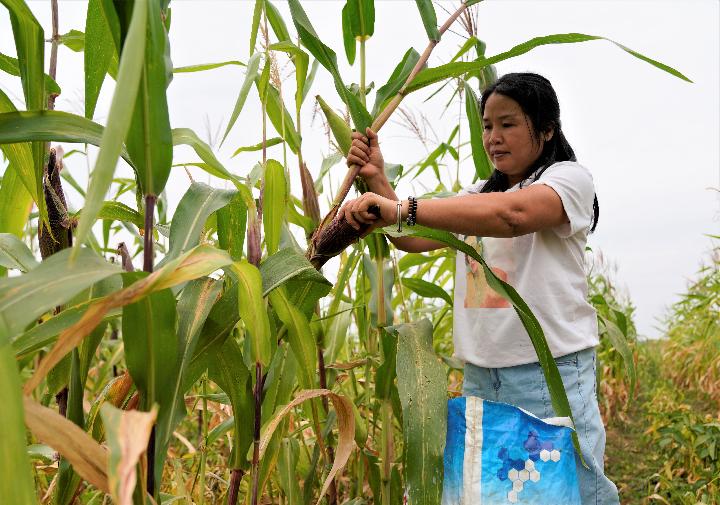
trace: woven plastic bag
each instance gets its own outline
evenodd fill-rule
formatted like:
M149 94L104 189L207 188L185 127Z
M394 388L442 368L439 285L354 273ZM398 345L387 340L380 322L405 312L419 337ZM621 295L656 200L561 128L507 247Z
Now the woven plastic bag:
M570 418L540 419L521 409L504 403L488 401L475 397L458 397L448 401L448 422L444 464L443 505L501 505L509 504L580 505L580 499Z

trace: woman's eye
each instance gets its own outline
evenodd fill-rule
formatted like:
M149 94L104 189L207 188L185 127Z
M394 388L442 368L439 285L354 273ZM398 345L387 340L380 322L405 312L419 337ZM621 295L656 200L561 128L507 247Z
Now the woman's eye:
M503 123L502 127L508 128L514 126L512 123Z

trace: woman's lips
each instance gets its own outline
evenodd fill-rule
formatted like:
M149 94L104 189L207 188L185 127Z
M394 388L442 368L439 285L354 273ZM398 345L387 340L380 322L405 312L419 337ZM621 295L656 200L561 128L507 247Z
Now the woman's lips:
M491 155L493 159L501 159L505 156L510 154L507 152L493 152Z

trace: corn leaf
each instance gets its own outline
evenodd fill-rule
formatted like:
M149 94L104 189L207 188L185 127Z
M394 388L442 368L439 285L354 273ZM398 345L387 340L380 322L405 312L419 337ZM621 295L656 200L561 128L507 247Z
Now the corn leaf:
M296 117L299 117L299 112L304 98L309 62L309 57L307 53L291 42L287 41L270 45L270 49L286 52L291 58L295 67L296 87L295 97L296 113Z
M179 67L173 67L173 73L191 73L204 71L211 70L224 67L225 66L245 66L247 65L237 60L230 60L221 62L200 64L190 65Z
M268 0L264 0L264 7L267 18L273 31L280 42L290 42L290 35L286 25L278 9Z
M136 471L140 458L147 448L152 428L157 415L157 406L149 412L140 412L136 410L126 411L114 407L106 402L100 409L108 443L108 483L113 500L119 505L133 505L133 494L137 481Z
M186 414L184 399L183 378L193 356L199 335L212 308L219 297L222 289L222 282L216 281L210 278L203 278L192 281L185 286L177 304L178 325L177 336L177 364L166 386L170 391L167 404L159 412L157 424L157 439L159 446L158 455L164 460L167 453L167 448L176 427Z
M171 407L170 392L170 380L176 373L177 339L175 333L177 315L174 295L169 288L150 293L136 302L128 304L123 308L122 331L125 353L125 360L131 375L140 392L144 409L149 410L153 404L159 403L164 410ZM147 278L147 272L132 272L123 275L125 289L135 283Z
M109 70L113 58L117 59L117 49L115 44L111 27L114 25L115 32L120 30L115 9L105 9L103 0L89 0L87 9L85 29L86 38L93 43L84 46L85 102L85 117L89 119L93 118L98 99L105 77Z
M282 143L284 139L277 137L267 139L264 143L262 142L249 146L244 146L239 148L235 150L232 156L233 158L237 155L242 152L250 152L262 150L263 146L268 147L274 146Z
M13 165L9 164L6 168L0 183L0 232L9 233L19 237L21 236L25 225L28 219L32 205L33 199L20 179Z
M261 100L264 100L266 105L266 113L276 131L280 134L287 143L293 153L297 153L300 145L300 137L295 127L293 120L285 106L278 90L274 85L264 79L260 76L255 81Z
M26 382L24 390L28 393L35 389L46 375L63 357L80 343L103 319L109 311L138 301L151 293L175 286L209 274L231 263L231 259L226 252L207 246L199 246L167 264L146 277L121 290L99 300L88 308L77 322L62 332L55 345L39 364L34 375ZM40 270L47 261L26 276L31 275Z
M468 120L470 132L472 155L477 179L484 180L489 179L492 168L483 144L483 123L480 114L479 103L476 94L466 81L464 85L466 104L466 113Z
M1 230L15 233L21 219L24 226L28 216L22 210L27 204L28 196L39 205L44 205L44 197L37 198L44 193L38 191L31 143L20 141L31 140L24 137L17 139L13 142L7 143L2 140L3 135L10 126L3 121L4 113L17 113L16 107L4 92L0 89L0 148L9 162L9 166L6 170L2 182L3 186L7 185L3 192L8 199L0 202L4 208L0 218L10 228ZM25 188L25 192L16 194L10 193L9 189L18 186L16 182L21 182ZM19 215L11 213L14 208L21 211ZM5 178L9 178L6 184Z
M37 504L34 479L28 457L21 390L21 382L17 364L11 348L8 343L9 329L0 313L0 401L4 407L0 411L0 421L5 431L0 449L0 471L4 477L0 481L0 495L5 503L12 505Z
M239 314L245 325L247 332L246 338L250 339L251 358L253 362L268 366L271 356L271 338L269 321L262 293L262 280L259 270L254 266L245 260L234 262L231 268L233 273L237 276L238 280L237 288L238 292L238 302Z
M420 278L410 277L403 277L401 280L402 284L420 296L427 298L440 298L452 306L453 304L453 300L447 291L440 286L424 280Z
M291 303L309 317L315 307L318 300L326 295L333 286L320 272L315 269L305 256L290 248L284 248L271 255L262 262L259 268L262 277L263 291L263 296L267 296L273 290L281 286L285 286Z
M126 142L128 151L135 163L139 183L143 194L159 195L163 190L169 175L172 163L173 146L167 101L166 91L172 76L172 65L169 59L169 41L162 18L161 0L147 0L147 3L136 3L133 8L133 17L135 9L147 9L146 43L144 53L142 74ZM125 47L121 55L125 56Z
M27 272L33 269L39 264L26 244L19 239L16 235L8 233L0 233L0 265L6 268L19 270L23 272Z
M0 53L0 70L14 76L20 77L20 71L18 59ZM46 74L44 75L45 81L45 90L49 93L60 95L61 89L54 79Z
M387 82L377 90L375 104L372 111L372 116L375 117L382 111L387 104L400 90L405 83L411 72L419 60L420 56L414 48L409 48L393 71Z
M335 52L321 41L312 25L299 0L289 0L289 5L294 24L302 43L310 52L332 75L336 90L343 101L349 108L355 127L359 131L363 131L372 124L372 118L358 98L347 89L343 82L339 71Z
M10 278L0 279L0 313L4 315L12 335L21 331L45 312L68 301L72 297L95 282L119 272L119 267L108 262L89 249L80 248L77 261L69 261L71 250L63 250L51 256L26 274Z
M278 288L269 293L270 302L278 317L288 329L288 340L299 365L298 381L303 388L308 389L313 388L316 383L315 374L317 367L317 357L315 341L308 320L304 314L290 303L284 288Z
M84 211L76 230L76 242L75 251L87 239L113 178L115 167L131 122L133 106L135 102L141 78L144 57L147 19L147 0L137 0L132 15L119 66L117 81L108 116L107 127L103 132L100 144L100 150L92 172L86 197Z
M21 0L0 0L9 12L18 59L18 64L25 101L26 109L38 111L46 108L47 100L45 85L44 60L44 31L27 4ZM35 200L38 207L41 220L47 222L47 211L44 198L40 197L43 193L42 187L43 169L45 157L45 143L35 141L31 145L35 190L28 189L29 193L36 196ZM16 170L24 171L25 167L16 167Z
M440 36L437 24L437 18L432 0L416 0L416 4L420 13L424 27L428 37L431 41L440 41Z
M219 247L229 252L234 262L238 261L242 258L244 242L246 231L248 209L239 193L236 193L224 207L217 210L217 231Z
M216 189L202 183L193 182L180 201L172 219L170 231L169 249L165 257L157 266L161 266L185 253L199 243L201 234L210 215L227 204L237 192L233 190Z
M387 329L398 336L397 362L398 391L402 405L406 487L411 503L419 505L428 505L440 503L442 491L443 473L443 456L447 426L447 400L445 371L433 349L433 326L429 320L424 319L418 322L400 325Z
M278 161L270 159L265 163L265 183L264 187L263 222L265 234L265 238L269 254L274 254L278 250L280 239L281 228L285 218L288 201L288 195L287 182L285 176L285 169Z
M240 114L242 110L248 94L251 87L257 78L258 74L259 65L262 57L262 53L256 53L250 57L247 64L245 78L241 87L233 110L222 139L221 144L225 141Z
M75 471L84 479L97 488L107 493L110 492L106 470L108 454L106 450L79 426L63 417L55 411L40 404L27 396L23 398L26 425L37 439L53 448L71 463Z
M244 469L249 466L245 457L253 441L254 429L254 400L252 390L252 382L248 371L244 364L242 353L239 344L232 338L227 340L221 349L212 356L208 370L209 378L219 386L228 396L233 409L234 416L233 421L234 431L232 468Z
M260 449L261 459L266 451L275 431L285 416L295 407L305 401L324 396L329 397L337 413L339 436L335 459L320 492L317 504L321 503L330 484L338 472L345 466L354 446L354 418L351 403L348 399L324 389L301 391L294 400L282 409L268 425L262 437Z
M469 72L481 70L488 66L528 52L537 47L550 44L557 44L574 43L598 40L605 40L615 45L624 51L672 75L688 82L692 82L688 77L671 67L641 54L619 43L605 37L575 33L566 33L537 37L515 46L507 51L488 58L481 58L472 62L455 62L424 70L418 73L406 90L407 94L429 85L449 78L461 76Z
M0 113L0 144L10 144L27 140L85 143L101 147L102 140L106 128L81 116L61 111L17 111L13 112ZM133 163L121 142L120 154L132 167Z

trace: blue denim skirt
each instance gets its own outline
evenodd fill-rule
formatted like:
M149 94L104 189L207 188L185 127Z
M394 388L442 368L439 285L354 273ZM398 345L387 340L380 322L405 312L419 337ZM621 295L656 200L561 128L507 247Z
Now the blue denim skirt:
M598 407L596 383L596 354L594 348L584 350L555 359L561 375L570 403L583 456L589 468L585 468L576 456L576 462L582 505L618 505L619 501L617 488L604 474L605 431ZM464 371L463 396L479 396L484 399L507 403L524 409L541 418L556 417L551 403L548 388L540 364L536 363L500 368L485 368L466 363Z

